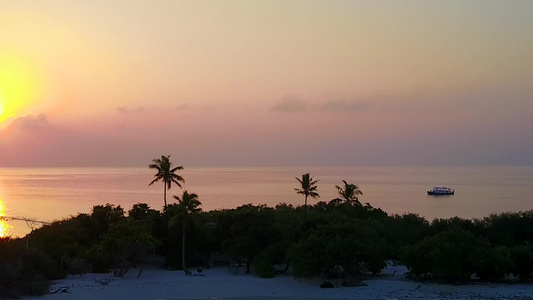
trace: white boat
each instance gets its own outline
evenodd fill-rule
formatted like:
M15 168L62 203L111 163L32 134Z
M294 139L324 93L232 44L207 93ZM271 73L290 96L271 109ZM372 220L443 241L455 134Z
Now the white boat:
M446 187L433 187L432 189L427 191L427 194L430 195L438 196L439 195L454 195L454 190L450 188Z

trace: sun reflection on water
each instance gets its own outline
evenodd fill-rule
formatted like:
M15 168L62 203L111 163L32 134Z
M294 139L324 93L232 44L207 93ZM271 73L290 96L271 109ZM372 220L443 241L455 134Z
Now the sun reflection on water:
M1 199L0 200L0 237L4 237L9 236L12 226L5 221L3 217L5 216L5 208L3 203Z

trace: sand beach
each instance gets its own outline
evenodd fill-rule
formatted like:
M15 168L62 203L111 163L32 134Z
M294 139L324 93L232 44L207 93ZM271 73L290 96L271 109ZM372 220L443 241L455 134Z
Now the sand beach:
M57 300L64 299L89 300L119 299L160 300L185 299L381 299L504 299L533 299L533 285L513 283L501 284L482 284L454 285L416 282L407 279L404 274L405 266L388 266L379 277L362 280L365 286L353 287L345 287L338 284L333 288L319 288L322 279L296 279L289 275L278 276L270 279L259 278L251 274L232 273L225 267L217 267L202 271L203 276L186 276L183 271L171 271L153 267L145 269L139 279L136 270L132 270L122 278L112 277L112 274L87 274L80 276L70 276L66 279L54 282L51 287L51 294L29 299Z

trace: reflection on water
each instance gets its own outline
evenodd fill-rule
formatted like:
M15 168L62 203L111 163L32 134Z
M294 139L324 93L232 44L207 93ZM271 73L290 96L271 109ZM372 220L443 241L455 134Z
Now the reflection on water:
M3 203L1 199L0 200L0 237L4 237L8 236L12 227L12 226L5 221L2 217L6 216L5 215L5 208Z

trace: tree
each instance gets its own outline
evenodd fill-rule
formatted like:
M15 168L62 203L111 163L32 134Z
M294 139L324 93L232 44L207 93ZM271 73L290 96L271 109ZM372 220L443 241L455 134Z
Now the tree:
M232 255L234 259L240 260L245 258L246 268L246 273L249 273L251 265L255 258L269 246L279 241L281 237L281 233L275 225L274 210L264 205L255 206L251 204L243 205L221 217L218 221L221 228L220 236L224 237L223 247L224 251Z
M182 215L182 219L183 223L182 228L182 264L184 272L188 275L191 272L187 270L185 260L185 243L186 223L187 215L203 211L198 207L202 204L198 199L198 195L192 193L190 194L186 191L184 191L182 197L177 196L173 196L178 202L178 206L179 210Z
M152 160L154 162L147 167L157 170L157 172L154 176L154 178L149 184L149 186L160 180L162 180L164 184L164 207L167 207L166 194L167 188L169 191L173 182L182 189L180 182L184 183L185 182L184 178L174 172L178 170L183 170L183 166L172 168L172 163L170 160L170 155L167 156L161 156L161 158Z
M359 195L363 195L363 194L360 189L356 185L347 183L345 180L342 180L345 186L341 186L337 185L335 186L344 203L355 204L362 206L362 205L359 201L357 196ZM335 199L331 201L334 201L338 199Z
M90 217L92 221L92 226L89 228L93 230L90 234L93 241L99 240L101 236L106 233L111 225L120 221L124 219L124 211L122 207L107 203L109 204L103 205L94 205Z
M149 222L158 217L160 217L160 212L156 210L152 209L145 203L138 203L133 205L132 209L128 211L128 218L133 219L145 222Z
M512 271L513 275L518 277L522 281L529 279L533 276L533 243L529 242L524 243L516 246L512 249L512 258L514 262L514 267L513 265Z
M332 214L321 220L314 220L320 222L301 235L297 242L293 243L289 250L289 256L295 277L311 277L321 274L329 276L341 267L348 275L359 275L364 272L369 271L376 275L386 264L386 251L387 243L374 228L375 222L365 220L349 219L340 215Z
M307 174L303 174L301 179L297 177L294 177L297 179L301 186L301 188L294 188L297 193L297 194L301 194L305 196L305 212L307 212L307 200L309 196L310 196L315 199L319 197L320 197L317 191L317 186L318 180L313 180L309 173L305 173Z
M513 271L514 264L513 263L512 250L508 247L499 245L493 247L487 242L485 247L482 251L481 259L478 260L476 266L476 274L482 281L500 281L502 280Z
M483 267L480 261L487 258L487 256L484 250L490 248L490 243L483 239L475 235L456 226L446 230L425 238L419 242L402 248L401 259L408 269L410 274L415 276L422 277L428 276L437 279L461 282L469 279L479 266Z
M143 264L146 255L154 249L158 242L151 234L149 229L143 221L132 219L124 219L123 221L112 224L107 232L103 236L97 249L101 256L108 260L112 265L115 270L115 276L121 277L126 274L132 265L140 265L138 277L142 274L143 268Z

